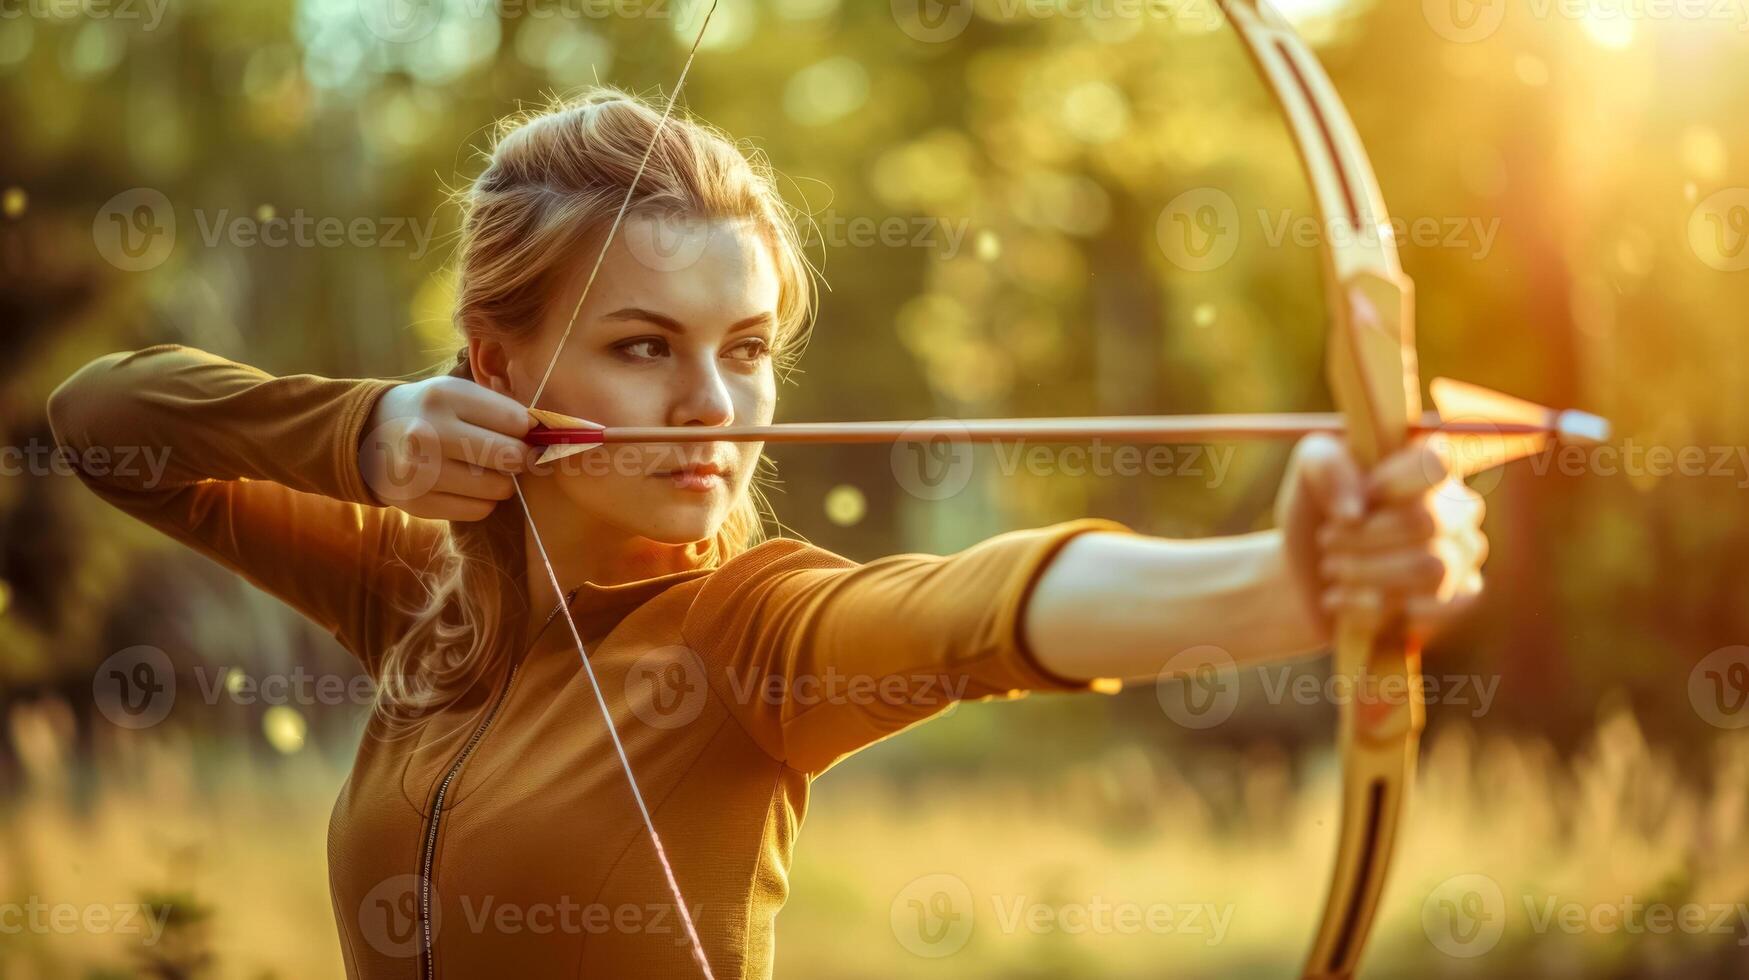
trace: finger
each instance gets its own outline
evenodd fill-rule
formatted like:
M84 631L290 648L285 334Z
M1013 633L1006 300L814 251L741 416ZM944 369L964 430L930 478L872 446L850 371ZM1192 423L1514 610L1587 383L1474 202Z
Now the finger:
M1486 535L1479 529L1466 529L1461 531L1448 533L1437 547L1450 557L1450 569L1466 572L1479 571L1486 562L1489 554L1489 543Z
M497 472L460 466L447 465L440 470L431 493L451 495L494 502L508 499L515 494L515 483L510 476Z
M468 384L465 389L456 391L452 409L456 417L462 421L519 439L526 435L534 424L526 407L512 397L475 384Z
M1445 585L1451 565L1439 552L1453 546L1443 545L1431 549L1397 550L1375 554L1337 554L1326 556L1319 568L1326 580L1339 585L1357 588L1387 589L1406 593L1435 592Z
M1321 549L1327 553L1363 554L1411 547L1425 543L1438 535L1439 527L1432 513L1423 508L1398 507L1369 514L1365 520L1353 525L1330 523L1320 529L1318 538Z
M1359 521L1365 514L1365 478L1348 447L1339 440L1326 436L1311 436L1301 441L1295 452L1295 469L1300 479L1321 511L1342 522Z
M1438 492L1426 493L1415 499L1387 505L1370 513L1359 525L1327 525L1319 531L1319 542L1327 550L1369 551L1411 545L1446 535L1454 535L1479 529L1485 516L1485 505L1480 495L1456 482L1450 485L1459 489L1453 493Z
M1482 579L1478 573L1452 597L1442 600L1427 596L1410 596L1403 603L1405 625L1411 635L1424 640L1439 632L1451 623L1467 614L1478 602L1482 593Z
M415 516L431 519L464 522L477 522L485 519L492 514L497 505L495 501L443 493L433 493L420 498Z
M1487 535L1479 529L1474 529L1464 536L1466 551L1470 559L1471 566L1479 571L1487 562L1491 554L1491 542Z
M1371 473L1368 488L1370 501L1375 504L1412 501L1452 479L1452 471L1449 460L1436 441L1419 437L1407 447L1385 458Z
M1320 597L1320 607L1326 615L1338 618L1358 620L1360 625L1373 625L1381 620L1385 607L1384 594L1377 589L1359 588L1342 585L1334 585L1324 590Z
M519 439L491 429L463 422L458 422L441 434L443 452L447 458L471 466L508 474L519 474L528 471L538 457L537 451Z

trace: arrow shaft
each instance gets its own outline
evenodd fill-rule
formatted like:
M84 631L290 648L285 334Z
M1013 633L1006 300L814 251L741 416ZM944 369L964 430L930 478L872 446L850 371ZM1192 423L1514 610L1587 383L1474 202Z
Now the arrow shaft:
M1252 414L1142 417L1103 417L799 423L722 427L690 426L681 427L535 428L525 440L535 446L664 443L760 442L774 444L872 444L945 440L954 442L983 443L1018 441L1057 442L1109 441L1136 444L1169 444L1298 438L1316 433L1343 434L1348 429L1341 415L1325 414ZM1413 432L1488 436L1547 435L1553 430L1546 425L1475 422L1442 423L1437 415L1429 412Z

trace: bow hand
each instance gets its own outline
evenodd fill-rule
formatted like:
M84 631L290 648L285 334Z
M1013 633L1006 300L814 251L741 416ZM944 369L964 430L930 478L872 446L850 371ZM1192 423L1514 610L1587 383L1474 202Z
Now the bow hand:
M1486 508L1480 495L1463 484L1453 471L1448 455L1434 440L1420 439L1386 458L1370 473L1365 472L1346 443L1322 434L1304 439L1295 451L1277 508L1289 565L1302 600L1327 640L1334 638L1335 622L1347 615L1381 624L1400 617L1415 636L1426 639L1473 605L1482 590L1481 568L1488 555L1488 541L1481 527Z

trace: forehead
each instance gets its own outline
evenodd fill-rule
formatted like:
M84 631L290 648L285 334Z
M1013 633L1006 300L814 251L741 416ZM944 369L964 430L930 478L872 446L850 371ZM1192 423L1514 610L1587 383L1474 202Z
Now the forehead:
M781 286L770 243L755 222L743 219L711 219L670 213L628 214L605 259L595 287L603 312L630 304L692 318L733 322L758 313L775 311Z

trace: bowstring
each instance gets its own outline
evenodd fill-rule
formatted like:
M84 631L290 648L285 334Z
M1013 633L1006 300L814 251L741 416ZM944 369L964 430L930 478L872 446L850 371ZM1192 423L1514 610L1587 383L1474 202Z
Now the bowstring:
M582 308L603 266L607 254L628 212L638 187L684 86L705 33L719 0L712 0L700 29L691 46L681 72L666 104L657 126L633 176L588 277L528 407L532 409L536 407L571 336Z
M716 980L694 922L624 746L572 612L563 599L565 593L518 477L513 476L513 486L550 585L560 598L561 608L578 652L586 676L650 840L690 942L691 951L706 980ZM679 98L719 1L712 0L653 134L605 238L588 277L528 406L532 410L538 403L571 336L580 312L603 266L607 254L627 214L643 176Z
M611 711L587 653L576 622L565 600L562 586L534 521L528 502L517 482L516 493L530 527L532 536L551 585L561 597L560 601L569 630L576 644L584 670L643 821L690 941L692 954L707 980L715 980L690 912L683 896L674 871L630 763L629 757L612 718Z

